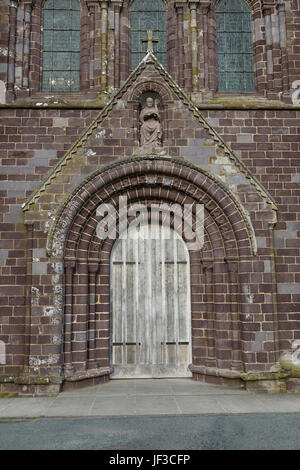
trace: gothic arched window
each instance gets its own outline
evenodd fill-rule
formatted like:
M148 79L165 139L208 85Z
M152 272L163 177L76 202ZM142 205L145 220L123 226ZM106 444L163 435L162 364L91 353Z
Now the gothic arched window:
M153 32L153 38L157 38L159 42L153 42L153 49L155 55L163 66L167 67L166 38L166 9L163 0L134 0L131 4L130 11L131 46L131 70L134 70L146 54L147 48L147 41L143 42L142 39L147 37L147 31L150 30Z
M46 0L43 15L43 43L42 66L42 90L53 92L70 92L79 91L80 83L80 6L78 0Z
M216 10L217 48L218 62L218 83L219 81L218 91L230 93L243 92L254 92L252 37L251 24L251 14L250 7L245 0L220 0L217 5Z

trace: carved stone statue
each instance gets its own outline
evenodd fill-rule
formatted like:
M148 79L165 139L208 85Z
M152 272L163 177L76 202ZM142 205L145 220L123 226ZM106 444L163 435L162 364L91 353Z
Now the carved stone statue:
M141 126L140 130L141 140L141 145L147 147L154 147L161 146L162 131L161 127L160 118L160 114L158 109L158 105L159 101L157 100L154 101L152 97L148 97L146 100L146 103L140 114L140 122Z

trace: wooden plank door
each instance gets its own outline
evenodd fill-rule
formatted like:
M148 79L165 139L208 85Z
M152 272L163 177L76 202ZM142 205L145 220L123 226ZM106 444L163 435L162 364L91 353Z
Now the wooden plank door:
M160 226L151 227L146 225L128 232L126 239L121 237L116 243L112 254L111 265L112 334L112 363L114 370L113 377L117 378L126 377L184 377L191 376L187 366L191 363L191 320L189 259L187 250L183 241L174 231Z

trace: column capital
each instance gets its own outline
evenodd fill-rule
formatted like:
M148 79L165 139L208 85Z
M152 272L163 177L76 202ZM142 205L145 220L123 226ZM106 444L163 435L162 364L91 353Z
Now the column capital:
M66 258L64 262L65 268L66 270L70 270L69 271L74 269L76 264L76 258Z
M107 9L109 4L111 0L99 0L100 5L101 9Z
M184 8L186 4L186 1L176 1L175 3L175 7L177 10L181 8Z
M262 11L264 16L272 14L271 13L271 12L275 5L274 4L273 0L263 0L262 3Z
M31 8L32 9L35 5L35 0L25 0L23 1L24 5L28 7L29 5Z
M238 271L238 262L233 260L227 259L225 259L226 264L227 266L228 272L233 273L237 273Z
M201 1L202 0L188 0L188 2L190 9L198 9L196 8L200 5Z
M97 259L90 259L88 265L88 269L89 273L94 273L94 274L98 272L99 268L99 260Z
M86 3L89 13L91 11L95 11L95 8L100 5L100 0L87 0Z
M201 264L204 272L212 272L213 270L214 263L213 260L201 260Z
M10 1L9 6L13 8L16 8L17 9L19 5L20 1L21 0L13 0L15 1Z
M263 5L262 7L262 11L264 16L272 14L271 13L271 6L269 5Z
M276 5L276 7L279 13L280 12L285 12L285 3L283 2L279 3Z
M32 229L34 225L34 221L28 220L24 220L24 222L23 222L25 226Z
M209 9L211 5L211 2L208 0L200 0L200 8L204 9L202 10Z
M110 0L110 2L113 6L120 7L120 9L123 5L124 1L122 0Z

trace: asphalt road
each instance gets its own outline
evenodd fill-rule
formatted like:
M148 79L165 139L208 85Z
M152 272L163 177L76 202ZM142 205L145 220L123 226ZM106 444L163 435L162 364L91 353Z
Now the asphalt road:
M9 420L1 419L0 424L0 450L7 450L145 450L300 450L300 413L278 414L269 414L196 416L158 416L85 418L44 418L24 420Z

